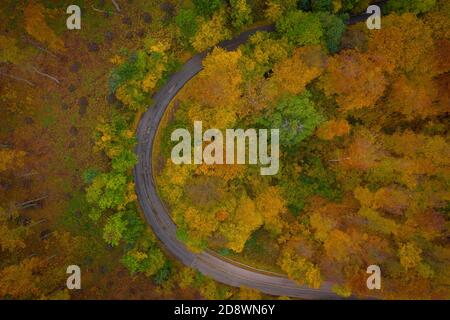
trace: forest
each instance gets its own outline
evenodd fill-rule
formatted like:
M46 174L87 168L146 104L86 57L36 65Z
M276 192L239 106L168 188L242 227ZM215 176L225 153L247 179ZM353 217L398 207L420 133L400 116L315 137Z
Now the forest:
M136 130L141 115L152 105L152 97L191 57L206 50L202 71L189 81L172 101L159 128L152 159L158 191L177 227L177 237L194 253L210 250L221 257L259 269L286 275L300 285L317 288L330 281L337 296L390 299L450 299L450 267L449 225L450 199L450 154L449 127L450 95L450 3L445 0L389 0L382 8L381 29L368 30L365 21L349 25L349 18L366 10L371 0L164 0L126 1L82 0L74 1L20 0L2 2L0 13L0 143L0 299L280 299L246 287L226 286L177 261L157 238L144 217L135 192ZM261 176L259 167L243 165L173 164L170 155L175 143L170 137L174 129L183 128L193 132L194 122L201 120L204 128L280 129L280 166L277 175ZM274 25L274 32L258 31L234 51L223 50L218 44L254 27ZM66 268L73 263L83 269L83 291L66 289ZM83 13L81 30L66 30L66 7L76 3ZM382 272L382 290L368 290L366 283L368 265L380 265Z

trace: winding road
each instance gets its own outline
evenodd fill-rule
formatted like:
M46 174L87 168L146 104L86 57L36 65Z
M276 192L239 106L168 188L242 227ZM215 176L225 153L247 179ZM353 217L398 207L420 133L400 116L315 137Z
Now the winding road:
M256 289L269 295L297 297L307 299L338 299L339 297L332 291L330 282L324 282L321 288L315 289L300 285L292 280L288 279L285 275L259 270L219 256L208 250L201 253L192 253L176 236L176 227L158 194L153 174L152 159L153 146L159 124L167 107L182 87L193 77L202 70L202 61L208 52L204 52L194 56L176 73L171 76L167 82L153 97L154 104L142 115L137 130L138 143L136 147L136 153L138 157L138 162L134 169L136 191L141 208L148 222L159 239L170 253L187 266L196 269L205 275L225 284L237 287L244 286ZM240 45L246 42L251 35L258 31L273 31L275 26L263 26L244 32L234 39L222 42L219 46L229 51L234 50ZM366 14L351 17L347 23L351 24L362 21L367 18Z

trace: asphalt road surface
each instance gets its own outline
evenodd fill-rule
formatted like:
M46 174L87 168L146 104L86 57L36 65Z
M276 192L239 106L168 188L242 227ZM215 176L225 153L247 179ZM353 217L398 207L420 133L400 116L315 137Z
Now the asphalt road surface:
M153 175L152 159L153 145L159 124L168 105L182 87L193 77L202 70L202 60L208 53L204 52L194 56L176 73L171 76L167 82L153 97L154 104L142 115L137 131L137 140L136 153L138 157L138 162L134 170L136 191L141 208L148 222L159 239L170 253L187 266L195 269L219 282L236 287L244 286L256 289L264 293L277 296L287 296L308 299L339 299L337 295L331 291L331 282L324 282L321 288L313 289L299 284L283 275L256 269L219 256L208 250L198 254L190 251L176 236L176 227L162 201L159 197ZM246 42L249 37L257 31L273 31L275 26L263 26L245 32L234 39L222 42L219 46L229 50L234 50L240 45ZM348 23L352 24L366 19L367 15L363 14L349 19Z

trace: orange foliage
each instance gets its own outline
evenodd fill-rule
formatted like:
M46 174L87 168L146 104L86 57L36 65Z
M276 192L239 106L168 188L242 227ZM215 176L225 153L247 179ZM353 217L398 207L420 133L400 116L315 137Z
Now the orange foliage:
M355 50L345 50L338 55L329 59L329 66L322 82L326 95L331 96L336 94L336 100L340 107L345 111L366 107L372 107L383 94L386 86L386 81L383 68L379 65L367 54L361 53Z
M401 71L410 72L415 70L425 71L435 70L433 63L433 54L430 55L430 49L434 48L431 29L413 14L408 13L401 15L391 14L383 19L383 27L375 32L369 33L369 39L368 48L370 53L382 68L388 72Z
M350 128L351 128L348 122L344 119L336 119L338 120L333 119L324 123L317 131L317 135L320 139L327 140L332 140L333 138L342 136L346 135L350 132Z
M432 81L423 81L423 79L418 79L418 81L413 81L402 75L394 81L389 97L389 100L388 104L392 111L401 113L408 119L413 119L417 117L423 118L437 114L439 110L433 107L433 102L437 95L437 89Z

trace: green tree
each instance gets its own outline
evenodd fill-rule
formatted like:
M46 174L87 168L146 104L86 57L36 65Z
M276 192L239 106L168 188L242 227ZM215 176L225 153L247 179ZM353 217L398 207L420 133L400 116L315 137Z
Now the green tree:
M127 221L123 219L123 214L120 212L109 217L103 229L103 238L106 242L112 246L117 246L122 238L125 231L127 227Z
M322 42L324 31L319 17L317 14L299 11L290 11L278 20L276 24L277 31L295 45L299 45L318 44Z
M165 256L159 248L154 238L147 233L146 235L142 237L137 245L132 249L127 252L122 258L122 263L129 269L132 274L137 273L143 273L149 277L154 275L161 269L165 266L166 260Z
M193 0L196 10L200 15L207 16L211 16L215 11L219 9L222 4L222 0Z
M322 13L319 15L324 29L324 40L328 49L330 53L335 53L339 51L340 47L341 39L346 29L346 26L343 20L337 16L325 13Z
M299 144L303 140L307 138L313 134L315 130L324 120L323 116L317 111L312 99L311 101L312 96L310 92L306 90L301 94L297 96L289 96L282 99L276 106L274 110L267 113L256 122L267 128L279 128L280 132L280 144L289 148Z
M175 20L179 32L181 37L185 43L189 44L189 40L194 37L198 29L197 16L195 11L191 9L181 9L178 14Z
M230 0L231 12L230 11L231 18L231 22L234 28L238 30L242 29L242 27L251 23L252 23L253 19L251 13L251 8L247 2L246 0Z
M318 11L331 12L332 8L332 1L330 0L311 0L311 6L312 10L316 12Z

